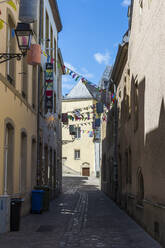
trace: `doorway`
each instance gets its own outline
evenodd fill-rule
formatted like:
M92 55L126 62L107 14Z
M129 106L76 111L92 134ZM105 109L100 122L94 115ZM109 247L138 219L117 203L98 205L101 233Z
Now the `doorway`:
M82 176L88 176L89 178L90 174L90 168L89 168L85 167L87 168L82 168Z

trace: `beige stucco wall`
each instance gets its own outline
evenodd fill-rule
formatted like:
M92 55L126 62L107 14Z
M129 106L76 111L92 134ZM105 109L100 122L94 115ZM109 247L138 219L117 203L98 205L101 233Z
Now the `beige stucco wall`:
M84 167L89 167L90 169L90 175L94 174L95 170L95 151L94 147L93 138L89 137L89 135L87 131L92 131L92 124L93 118L92 109L88 109L90 110L84 110L81 112L90 112L90 120L82 121L69 121L69 124L72 125L78 126L78 125L82 128L80 129L85 131L85 133L81 133L81 138L77 139L73 142L66 144L63 145L62 150L62 158L66 157L65 165L69 167L75 171L81 174L82 174L82 171L83 163L87 163L90 165L84 165ZM94 101L89 99L78 99L76 100L63 100L62 105L62 112L64 113L75 110L76 109L84 108L94 104ZM69 133L69 128L65 128L68 126L62 128L62 140L71 140L71 136ZM78 150L76 149L80 150L80 159L75 161L74 156L74 150ZM80 125L82 123L86 123L87 125L80 126Z
M0 194L4 194L4 168L5 160L4 156L5 152L5 123L6 119L11 119L14 129L14 148L13 152L14 156L13 167L13 196L19 196L24 197L25 201L23 205L22 212L24 214L28 212L30 208L30 194L31 190L34 185L31 181L31 169L35 172L37 168L32 167L31 153L32 137L36 140L37 126L36 127L37 121L35 109L32 108L32 87L36 87L36 93L37 91L37 74L36 77L36 82L32 82L32 66L28 66L28 96L27 100L23 98L21 94L22 88L22 74L20 74L22 71L22 60L18 61L14 58L16 67L15 74L15 88L6 80L6 73L7 63L0 64L0 95L1 93L0 102ZM20 187L20 175L21 167L20 169L21 143L21 130L25 130L27 135L27 155L26 178L26 192L21 192ZM13 1L16 3L17 11L16 11L6 3L1 4L0 7L2 13L1 17L6 23L8 18L9 13L11 17L16 26L18 19L18 10L19 8L18 1ZM7 26L8 25L4 24L4 28L0 32L0 52L3 53L7 51ZM33 167L36 163L36 158L33 162ZM17 46L16 52L20 52Z
M119 122L118 139L120 147L121 163L117 163L122 176L122 180L119 173L119 179L122 183L122 189L123 205L131 216L132 216L149 232L164 245L165 243L164 235L165 215L164 209L165 207L165 179L164 181L165 169L164 165L165 157L165 106L164 102L165 94L165 86L164 82L165 74L164 66L165 62L165 34L164 30L165 18L164 14L165 10L165 0L155 1L143 1L143 9L140 10L139 1L134 1L133 15L131 31L128 52L128 63L125 68L130 70L130 80L126 86L127 90L127 94L131 94L131 114L130 118L125 119L124 112L128 106L128 102L123 98L127 95L124 92L124 79L122 75L118 88L118 106L123 117ZM138 174L141 170L144 182L144 197L142 206L138 207ZM132 153L130 161L132 182L126 184L126 169L128 165L125 156L125 152L130 148ZM134 131L135 123L135 86L135 82L138 94L138 128ZM159 234L155 230L155 223L159 224ZM119 95L121 89L121 98ZM126 71L124 69L123 76ZM136 81L133 82L133 77Z
M139 83L145 77L146 81L145 90L145 135L152 130L158 127L161 106L162 100L165 96L165 86L164 82L165 74L164 66L165 58L165 35L164 28L165 18L164 14L165 8L165 1L163 0L155 1L143 1L143 9L140 15L139 1L134 1L134 7L132 27L129 45L129 63L131 68L131 72L135 77L137 74Z

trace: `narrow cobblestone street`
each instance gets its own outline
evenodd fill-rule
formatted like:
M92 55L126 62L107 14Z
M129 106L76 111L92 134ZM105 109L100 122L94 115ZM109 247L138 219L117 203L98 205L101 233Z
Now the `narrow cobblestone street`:
M51 204L50 212L46 212L41 215L30 215L22 218L20 232L12 232L4 235L0 235L0 248L75 248L93 248L97 247L114 248L124 248L128 247L133 248L157 248L161 246L156 242L147 234L108 198L99 190L97 179L90 179L82 177L67 176L63 178L63 194Z

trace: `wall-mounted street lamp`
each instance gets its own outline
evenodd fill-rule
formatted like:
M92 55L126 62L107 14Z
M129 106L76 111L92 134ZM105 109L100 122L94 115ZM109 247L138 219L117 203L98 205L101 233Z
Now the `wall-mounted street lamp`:
M16 37L19 49L20 49L21 53L0 53L0 64L5 62L14 58L17 58L17 60L20 60L22 56L25 56L30 48L33 32L31 28L29 23L18 23L16 29L14 30Z
M25 52L25 55L30 48L33 32L31 28L29 23L19 23L18 22L17 27L15 30L16 38L17 38L18 46L20 50L24 55Z

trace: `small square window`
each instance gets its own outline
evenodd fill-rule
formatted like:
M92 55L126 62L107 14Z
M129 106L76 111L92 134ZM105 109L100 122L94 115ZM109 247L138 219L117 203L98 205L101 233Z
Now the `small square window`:
M80 159L80 150L75 150L74 153L74 159L76 160Z

